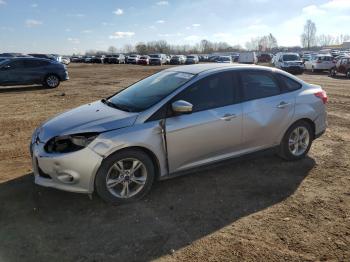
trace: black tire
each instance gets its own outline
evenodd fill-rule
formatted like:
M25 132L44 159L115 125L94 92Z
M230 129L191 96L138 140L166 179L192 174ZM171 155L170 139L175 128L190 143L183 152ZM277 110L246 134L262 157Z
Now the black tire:
M44 80L44 84L43 82L44 87L49 88L57 88L60 84L60 79L57 75L53 74L50 74L46 76Z
M278 151L278 155L282 158L288 161L293 161L301 159L305 157L309 151L311 147L314 138L314 134L313 129L309 123L305 121L302 120L295 123L291 126L289 128L286 132L280 144ZM289 140L292 133L297 127L304 127L308 131L309 137L309 142L305 152L300 155L297 156L293 154L290 150L289 145Z
M105 201L112 204L116 204L116 205L129 203L140 199L146 195L150 190L152 186L153 182L155 178L155 168L152 160L147 154L140 150L127 149L115 153L110 156L104 160L98 171L96 175L95 182L95 188L98 195ZM127 198L121 198L114 195L107 189L107 184L106 179L109 171L114 164L121 160L131 158L136 159L144 164L144 166L147 171L147 177L143 187L137 194L131 197Z
M314 73L318 72L314 69L313 65L311 71L313 73Z
M335 77L337 72L336 73L336 69L334 66L332 69L331 67L329 74L331 77Z
M350 78L350 70L348 70L346 74L346 76L349 80Z

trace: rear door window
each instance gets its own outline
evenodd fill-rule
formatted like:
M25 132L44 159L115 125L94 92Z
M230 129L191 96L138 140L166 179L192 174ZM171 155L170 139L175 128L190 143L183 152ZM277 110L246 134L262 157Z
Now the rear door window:
M280 74L276 74L276 76L278 79L281 87L284 92L291 92L299 89L303 86L301 84L294 80L284 75Z
M281 93L278 82L270 72L258 71L240 71L240 78L244 101L252 100L262 98L278 95Z

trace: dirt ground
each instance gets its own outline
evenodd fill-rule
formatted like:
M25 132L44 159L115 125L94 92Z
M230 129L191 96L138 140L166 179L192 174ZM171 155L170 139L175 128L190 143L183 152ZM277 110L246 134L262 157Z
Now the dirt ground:
M156 183L151 192L145 199L136 203L122 206L111 206L104 203L95 195L91 201L86 195L69 193L37 186L33 184L28 146L32 131L44 120L60 112L107 96L139 79L157 71L162 68L127 65L72 65L68 67L71 79L54 90L47 90L38 86L26 87L0 87L0 261L150 261L282 261L350 261L350 80L340 77L333 79L324 74L306 74L299 76L308 82L322 85L328 94L329 127L324 136L314 142L309 157L297 162L286 162L271 154L262 154L239 161L232 161L174 179Z

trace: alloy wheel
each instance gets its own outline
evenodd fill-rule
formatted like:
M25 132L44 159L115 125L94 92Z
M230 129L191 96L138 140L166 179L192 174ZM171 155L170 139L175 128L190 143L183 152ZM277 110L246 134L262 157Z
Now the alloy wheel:
M116 197L125 199L133 197L143 189L146 183L147 177L147 170L145 164L139 160L134 158L127 158L118 161L111 166L106 177L106 186L109 192Z
M307 150L309 146L310 140L310 136L309 132L307 128L303 126L299 126L294 129L291 133L289 137L289 151L295 156L299 156L305 153Z
M52 75L50 76L46 79L46 82L49 87L56 87L58 85L59 81L59 80L56 76Z

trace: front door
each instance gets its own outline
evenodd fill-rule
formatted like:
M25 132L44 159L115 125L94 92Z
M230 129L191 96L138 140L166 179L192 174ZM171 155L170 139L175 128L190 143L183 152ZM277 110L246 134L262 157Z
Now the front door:
M189 87L177 96L173 101L180 100L184 100L194 105L192 114L184 114L176 116L171 116L166 119L166 132L168 152L169 169L170 173L183 170L225 158L230 156L240 149L242 134L242 107L238 102L234 74L231 72L221 72L204 78Z

